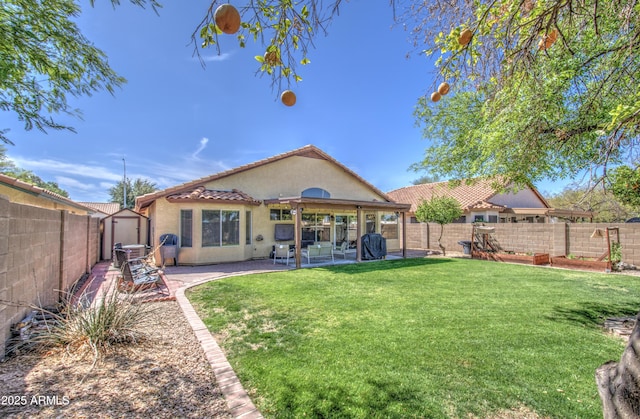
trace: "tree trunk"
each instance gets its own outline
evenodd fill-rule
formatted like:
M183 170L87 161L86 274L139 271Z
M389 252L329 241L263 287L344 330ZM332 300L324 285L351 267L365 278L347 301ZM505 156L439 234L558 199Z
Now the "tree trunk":
M443 235L443 224L440 224L441 229L440 230L440 234L437 241L438 243L438 245L441 250L443 254L443 256L447 256L446 255L445 247L441 244L441 239Z
M638 313L635 325L628 342L619 362L610 361L597 368L595 376L599 394L603 404L604 419L636 419L640 417L640 313Z

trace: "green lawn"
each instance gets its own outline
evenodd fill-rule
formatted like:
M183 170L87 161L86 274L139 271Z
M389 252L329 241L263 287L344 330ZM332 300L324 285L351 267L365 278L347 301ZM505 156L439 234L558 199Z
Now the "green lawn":
M640 278L534 267L464 259L431 259L385 261L234 277L208 283L188 293L190 301L221 344L235 370L265 417L392 417L461 418L472 414L482 418L504 409L525 408L545 416L561 418L602 418L601 405L594 379L595 369L608 360L618 360L625 346L621 340L606 335L599 326L607 316L635 315L640 308Z

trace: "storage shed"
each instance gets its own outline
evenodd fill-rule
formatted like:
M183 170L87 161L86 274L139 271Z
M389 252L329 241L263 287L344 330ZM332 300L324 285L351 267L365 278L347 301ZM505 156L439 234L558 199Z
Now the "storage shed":
M143 215L129 209L123 209L101 220L102 237L102 260L108 260L112 258L112 251L115 243L122 243L123 246L140 245L149 246L149 219Z

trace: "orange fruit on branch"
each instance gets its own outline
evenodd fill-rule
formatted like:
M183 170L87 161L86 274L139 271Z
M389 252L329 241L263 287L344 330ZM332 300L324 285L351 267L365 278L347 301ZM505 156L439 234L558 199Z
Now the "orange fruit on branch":
M441 95L440 93L436 91L431 94L431 99L433 102L437 102L441 99Z
M239 30L241 23L241 19L240 15L238 11L235 7L230 4L221 4L216 10L214 14L214 18L215 22L218 27L223 33L230 34L235 34Z
M445 95L450 91L450 85L446 82L444 82L440 84L438 88L438 92L439 94L444 96Z
M473 35L472 31L470 29L466 28L461 33L458 39L458 43L462 46L465 46L469 44Z
M284 90L281 95L281 102L287 106L291 106L295 105L296 101L296 96L294 92L290 90Z

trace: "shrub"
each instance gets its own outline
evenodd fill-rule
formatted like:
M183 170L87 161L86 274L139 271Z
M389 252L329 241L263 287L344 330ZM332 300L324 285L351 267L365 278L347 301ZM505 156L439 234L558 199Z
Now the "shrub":
M145 338L144 325L149 321L153 306L135 301L132 294L121 294L112 289L97 298L93 303L89 303L87 296L83 295L79 298L67 298L59 312L39 308L50 320L45 322L45 328L39 333L33 335L30 339L37 347L63 347L72 352L92 352L94 357L94 363L109 349L116 345L136 344Z

